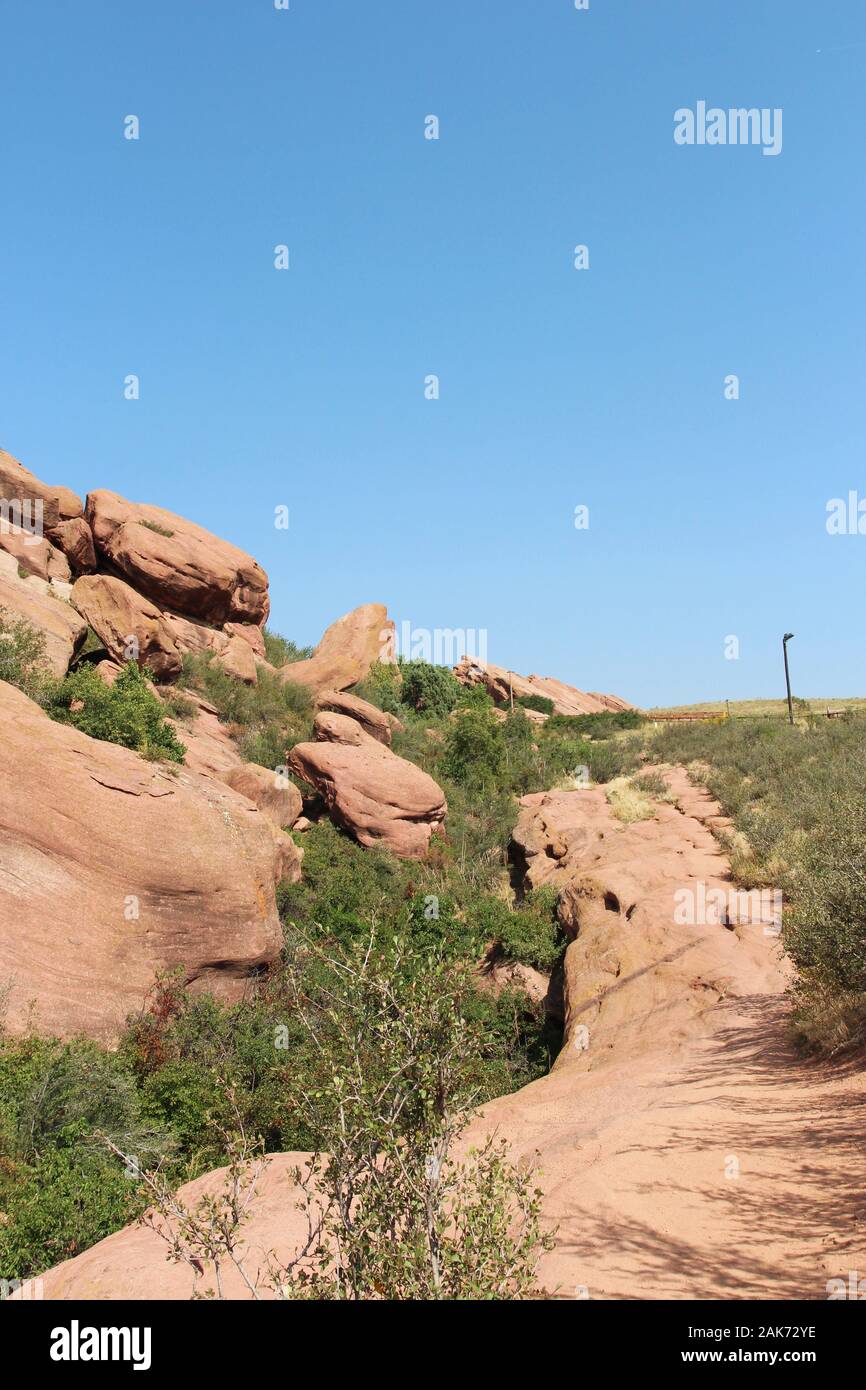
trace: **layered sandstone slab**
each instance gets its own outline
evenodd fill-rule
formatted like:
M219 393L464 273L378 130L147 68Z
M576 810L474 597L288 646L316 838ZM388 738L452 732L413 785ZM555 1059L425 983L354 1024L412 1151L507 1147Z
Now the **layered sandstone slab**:
M465 656L454 669L454 676L466 686L483 685L497 704L509 703L512 693L515 698L522 696L540 696L553 701L554 713L568 716L621 711L635 708L626 701L616 696L584 692L553 678L531 675L526 677L489 663L482 663Z
M45 531L50 531L63 521L81 516L83 511L81 499L68 488L45 484L7 451L0 449L0 500L11 508L15 505L30 504L30 509L26 513L30 521L37 521ZM40 505L34 512L31 506L36 503Z
M352 694L330 690L325 690L316 697L316 707L321 710L343 714L356 720L368 734L384 745L390 747L393 733L402 731L404 727L396 716L381 710L376 706Z

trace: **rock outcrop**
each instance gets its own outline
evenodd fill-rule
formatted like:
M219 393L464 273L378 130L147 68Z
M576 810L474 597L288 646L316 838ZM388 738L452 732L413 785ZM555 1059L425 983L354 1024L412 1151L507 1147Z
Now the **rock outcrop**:
M15 559L19 568L48 582L68 583L71 578L70 565L64 552L45 538L31 535L22 530L4 531L0 526L0 549Z
M454 676L466 686L483 685L497 704L509 703L513 692L515 698L522 696L540 696L553 702L553 712L560 715L572 716L629 710L635 707L617 696L584 692L552 678L531 675L526 677L489 663L480 663L466 656L454 668Z
M317 694L326 690L343 691L363 680L377 662L394 663L395 630L393 621L389 620L384 605L366 604L353 610L336 621L327 629L310 658L289 664L280 669L284 680L304 685Z
M163 608L211 623L238 622L261 624L266 620L269 609L267 575L249 555L190 521L156 506L131 502L107 490L96 490L87 495L86 516L93 534L97 552L141 592Z
M316 716L314 728L316 741L297 744L289 754L288 767L322 796L332 819L365 846L383 846L402 858L417 859L425 857L432 834L442 825L447 809L446 797L437 783L417 766L401 758L367 733L356 720L340 714L323 712Z
M220 776L222 781L258 806L277 828L287 829L293 826L301 815L303 804L300 791L283 772L272 771L248 761L226 771Z
M81 499L68 488L44 484L28 469L5 450L0 449L0 502L4 503L3 522L10 525L10 515L19 518L11 524L36 525L40 534L44 531L50 535L62 522L81 516L83 511Z
M0 575L15 580L29 576L50 586L50 597L68 599L71 580L77 579L75 605L106 646L113 660L125 661L130 637L138 639L143 661L162 682L176 678L185 652L209 654L231 674L249 684L257 682L257 666L266 662L262 628L269 610L267 575L251 556L192 522L156 506L131 502L108 490L94 490L85 503L68 489L46 485L12 456L0 450ZM63 675L77 648L58 642L57 621L50 622L30 592L21 600L27 620L46 633L53 673Z
M300 877L300 852L251 800L212 778L183 767L147 763L128 749L89 738L72 727L56 723L15 688L0 682L4 764L0 788L0 982L9 989L7 1024L13 1031L33 1029L67 1037L81 1033L107 1041L116 1037L128 1012L140 1006L158 971L180 967L192 988L238 998L251 977L277 957L283 940L273 894L278 877Z
M364 730L379 742L390 747L393 733L402 731L404 726L394 715L383 711L371 703L351 694L330 690L326 690L318 695L315 702L317 709L343 714L356 720Z

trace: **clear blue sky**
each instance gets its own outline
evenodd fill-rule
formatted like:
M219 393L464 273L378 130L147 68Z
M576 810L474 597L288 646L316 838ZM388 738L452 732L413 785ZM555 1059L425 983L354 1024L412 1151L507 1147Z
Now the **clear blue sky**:
M806 696L866 694L866 536L827 536L826 501L866 487L864 340L866 10L860 0L592 0L588 13L563 0L296 0L282 13L269 0L6 0L0 22L0 303L0 443L47 479L84 491L101 486L187 514L253 553L271 575L274 628L308 643L346 609L374 599L417 628L487 628L490 660L650 703L781 694L780 634L791 628L795 691ZM711 105L783 108L783 153L772 159L754 147L677 147L673 113L703 98ZM273 269L275 244L289 244L291 270ZM590 246L590 271L573 269L575 244ZM126 374L140 375L141 400L124 400ZM140 116L140 141L122 138L126 115ZM741 399L724 400L726 374L740 375ZM426 374L441 377L441 399L424 400ZM273 528L276 505L290 507L290 531ZM589 530L573 528L576 505L590 506ZM440 140L423 139L428 114L441 120ZM740 638L740 661L724 659L727 635Z

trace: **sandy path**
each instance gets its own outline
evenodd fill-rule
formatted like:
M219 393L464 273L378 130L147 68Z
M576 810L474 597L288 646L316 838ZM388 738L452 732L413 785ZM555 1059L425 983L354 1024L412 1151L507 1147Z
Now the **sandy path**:
M674 892L731 887L727 863L708 827L719 820L719 808L678 769L669 778L680 805L660 808L657 820L624 827L612 818L600 789L529 798L521 820L531 877L563 884L579 934L567 951L567 1043L552 1075L487 1107L483 1125L494 1121L522 1155L538 1151L548 1216L560 1226L556 1248L541 1267L546 1286L563 1297L641 1298L827 1298L827 1280L855 1270L866 1276L866 1088L857 1067L804 1063L788 1041L784 992L790 974L777 937L761 923L678 925L673 919Z

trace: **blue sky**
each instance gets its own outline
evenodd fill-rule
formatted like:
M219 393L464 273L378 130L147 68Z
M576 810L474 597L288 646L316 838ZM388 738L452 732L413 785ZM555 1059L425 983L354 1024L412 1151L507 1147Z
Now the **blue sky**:
M782 694L780 634L791 629L795 692L809 696L866 694L866 535L828 536L826 501L866 487L864 459L864 198L866 11L859 0L593 1L585 13L566 0L293 0L287 13L268 0L9 1L0 19L0 303L0 443L45 478L85 491L100 486L186 514L250 551L270 573L274 627L305 644L347 608L377 600L415 628L485 628L490 660L651 704ZM711 105L783 108L783 151L674 144L674 112L704 99ZM291 269L274 270L275 245L289 245ZM574 270L574 245L589 246L590 270ZM122 138L127 114L141 119L140 140ZM127 374L140 376L140 400L123 398ZM740 400L725 400L726 375L740 376ZM290 507L289 531L274 528L275 506ZM425 400L424 379L438 374L441 398ZM423 138L429 114L440 119L439 141ZM574 529L577 505L589 506L589 529ZM727 636L739 638L740 659L725 659Z

